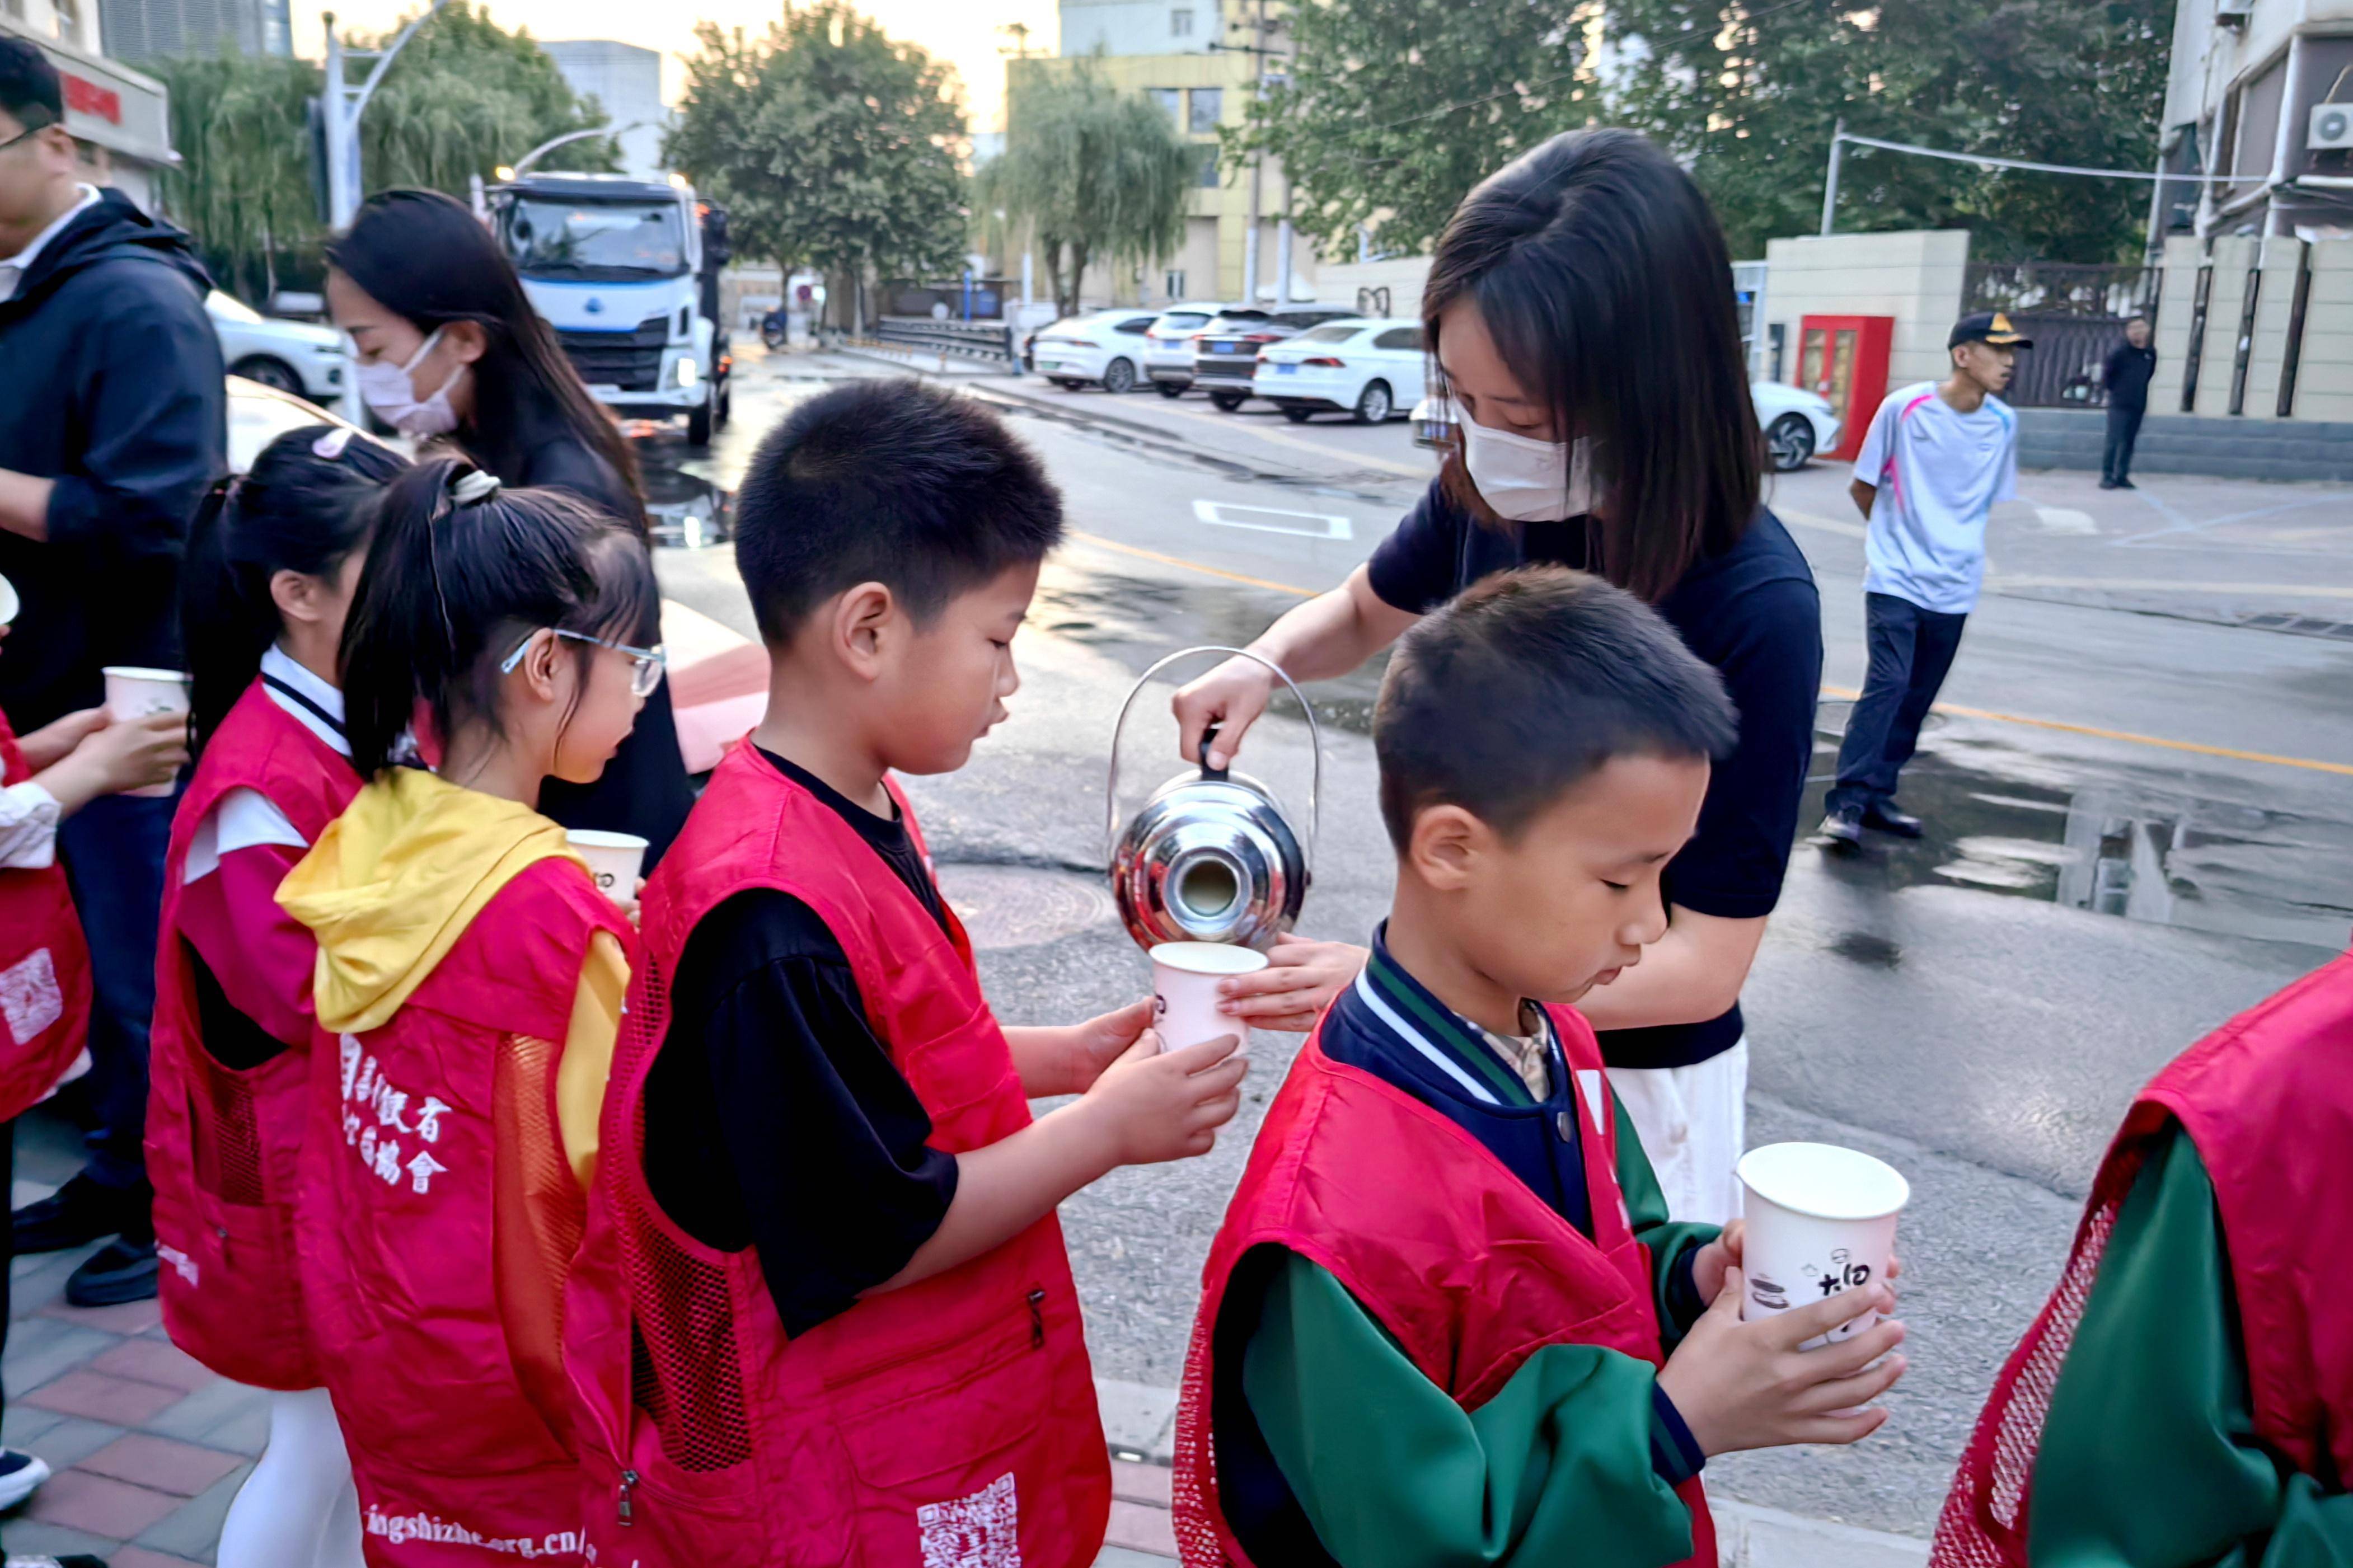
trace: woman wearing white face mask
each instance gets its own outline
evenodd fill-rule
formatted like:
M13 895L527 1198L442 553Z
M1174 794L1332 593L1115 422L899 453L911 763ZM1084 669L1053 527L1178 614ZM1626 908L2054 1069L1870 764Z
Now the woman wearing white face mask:
M355 344L357 389L381 419L421 441L446 437L508 486L565 489L644 535L646 519L636 457L613 420L589 395L543 319L532 308L512 266L482 224L464 205L439 193L393 189L364 202L349 230L329 243L326 295L332 320ZM630 736L594 785L551 784L542 796L542 811L567 827L626 831L649 839L649 871L681 827L691 801L666 684L649 698ZM658 624L638 628L641 647L660 641Z
M1739 1211L1733 1165L1742 1148L1747 1052L1737 999L1783 880L1810 755L1821 656L1818 595L1804 555L1759 499L1762 444L1753 412L1722 234L1695 185L1665 154L1634 133L1607 130L1562 134L1492 176L1465 197L1439 242L1422 306L1427 335L1456 408L1461 441L1430 491L1343 585L1285 614L1252 647L1299 679L1337 678L1382 650L1419 617L1485 575L1528 563L1557 563L1593 572L1648 600L1724 678L1741 716L1737 751L1715 767L1695 837L1667 868L1670 928L1639 964L1582 1001L1677 1220L1721 1222ZM1261 1026L1303 1029L1363 963L1360 948L1285 939L1269 969L1228 984L1230 1011ZM1268 704L1271 677L1256 662L1235 658L1183 689L1173 703L1188 759L1213 724L1212 763L1224 764Z

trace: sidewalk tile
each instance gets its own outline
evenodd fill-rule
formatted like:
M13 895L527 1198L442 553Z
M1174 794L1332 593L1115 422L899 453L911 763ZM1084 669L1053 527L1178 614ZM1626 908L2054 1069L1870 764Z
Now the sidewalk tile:
M5 1524L5 1546L10 1554L65 1556L82 1552L103 1560L111 1556L118 1544L113 1539L96 1536L69 1526L46 1522L20 1515L10 1518Z
M124 1436L121 1426L75 1416L62 1416L29 1445L30 1450L60 1471Z
M1106 1540L1109 1544L1174 1558L1177 1552L1169 1511L1119 1500L1113 1501Z
M216 1374L169 1342L137 1337L120 1343L100 1354L90 1363L93 1370L192 1393L212 1382Z
M10 1314L16 1321L60 1310L65 1283L82 1259L83 1250L16 1258L11 1268Z
M270 1397L267 1391L245 1387L222 1378L195 1392L141 1426L149 1432L198 1445L258 1458L268 1441Z
M0 1359L9 1383L20 1388L37 1386L93 1358L119 1342L117 1336L54 1318L36 1317L10 1326L4 1361Z
M85 1370L71 1371L23 1396L24 1404L123 1426L143 1425L179 1401L179 1391L155 1384Z
M18 1403L7 1405L4 1418L0 1416L0 1446L21 1449L65 1418L58 1413L28 1408Z
M69 1468L52 1477L34 1496L26 1508L26 1517L118 1540L131 1539L153 1527L181 1505L181 1499L91 1472Z
M241 1464L236 1470L138 1537L138 1544L153 1551L198 1560L208 1559L214 1553L227 1512L252 1467Z
M60 1318L68 1321L126 1335L140 1333L162 1322L159 1302L151 1300L95 1308L76 1308L61 1301L43 1309L43 1315Z
M130 1434L80 1461L78 1468L185 1499L198 1495L244 1462L240 1456L151 1435Z
M1166 1467L1114 1460L1112 1465L1114 1497L1166 1510L1171 1507L1173 1470Z
M185 1558L167 1554L134 1545L118 1548L109 1559L109 1568L202 1568L201 1564Z

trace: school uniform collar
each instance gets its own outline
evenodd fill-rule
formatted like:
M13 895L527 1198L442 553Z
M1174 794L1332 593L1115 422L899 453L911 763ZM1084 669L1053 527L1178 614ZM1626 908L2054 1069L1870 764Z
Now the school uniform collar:
M1534 1093L1514 1061L1505 1060L1505 1047L1492 1042L1488 1033L1440 1002L1395 960L1386 946L1385 922L1374 931L1369 960L1347 996L1374 1021L1377 1028L1436 1071L1459 1093L1484 1107L1531 1110L1546 1103ZM1523 1005L1524 1018L1532 1014L1548 1061L1553 1099L1559 1096L1567 1081L1566 1066L1544 1011Z
M332 750L348 759L352 754L345 731L345 712L343 696L336 687L316 675L272 643L263 653L259 672L269 699Z

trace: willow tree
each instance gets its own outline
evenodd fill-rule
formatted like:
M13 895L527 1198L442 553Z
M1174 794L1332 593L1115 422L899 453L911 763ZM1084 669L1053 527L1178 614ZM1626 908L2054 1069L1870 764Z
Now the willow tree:
M527 31L508 32L491 19L486 7L455 0L427 19L394 61L360 125L365 188L417 186L464 195L473 174L486 179L546 141L607 122L596 100L579 98ZM592 138L565 148L561 162L567 169L608 170L617 166L612 142Z
M1189 199L1199 165L1199 150L1178 136L1168 114L1140 94L1117 92L1088 58L1068 67L1046 66L1018 74L1009 94L1006 149L977 173L977 205L1004 233L1029 226L1060 312L1074 313L1084 274L1091 263L1157 265L1181 247Z
M174 142L183 160L163 175L164 198L170 213L194 236L206 263L224 287L251 298L266 299L276 290L281 258L315 243L319 223L304 127L307 103L321 90L322 72L313 62L271 57L254 58L231 54L218 58L177 58L142 63L167 84Z

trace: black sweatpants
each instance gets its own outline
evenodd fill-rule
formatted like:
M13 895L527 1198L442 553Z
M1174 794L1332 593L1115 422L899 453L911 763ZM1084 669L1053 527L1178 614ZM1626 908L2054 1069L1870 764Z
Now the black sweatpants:
M1865 595L1869 665L1863 689L1850 715L1840 751L1837 782L1826 801L1831 810L1894 801L1900 770L1915 752L1919 731L1957 651L1967 615L1932 612L1894 595L1874 593Z
M2127 479L2137 433L2145 415L2145 408L2111 405L2106 409L2106 427L2102 472L2104 480L2120 483Z

